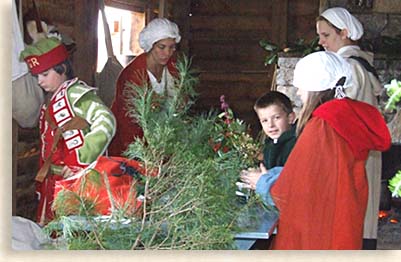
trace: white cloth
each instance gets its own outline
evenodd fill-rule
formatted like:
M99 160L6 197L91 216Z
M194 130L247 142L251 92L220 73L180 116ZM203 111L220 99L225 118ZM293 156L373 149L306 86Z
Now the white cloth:
M145 52L149 52L152 48L154 43L162 39L171 38L175 39L175 42L178 43L180 42L181 38L178 27L174 22L172 22L165 18L156 18L149 23L139 34L139 45Z
M366 70L360 63L354 59L348 58L351 56L361 57L368 61L373 66L373 54L369 52L362 51L359 46L353 45L348 45L341 48L337 51L337 54L346 59L350 63L352 70L352 77L353 83L351 87L346 89L345 92L350 98L365 102L377 107L378 105L377 97L382 93L383 87L379 80L371 73Z
M36 223L23 217L13 216L12 219L12 250L37 250L42 249L41 246L46 243L50 241L49 239L42 230L40 226Z
M339 49L336 53L343 57L350 63L352 70L353 85L345 90L348 97L371 104L372 105L378 107L378 102L376 97L381 94L383 87L377 78L373 74L369 72L356 60L349 58L351 56L355 56L364 58L373 66L373 53L362 51L357 45L348 45ZM364 230L363 237L367 239L377 239L378 219L378 215L380 203L381 179L382 165L381 152L375 151L371 151L366 162L366 172L369 185L369 191L367 207L364 223Z
M164 67L161 80L162 81L158 82L155 76L148 70L147 71L153 91L159 95L166 95L172 98L175 94L174 85L174 79L173 77L168 70L167 67Z
M364 32L363 27L359 20L351 14L345 9L340 7L335 7L326 10L320 15L329 21L329 22L339 29L347 29L349 38L354 41L359 40L362 36Z
M16 1L12 1L12 39L13 43L12 48L12 81L13 81L24 75L28 73L28 68L25 62L20 62L19 60L19 56L21 52L25 48L23 40L16 9L15 2Z
M37 79L36 79L29 73L28 68L25 62L20 62L19 58L21 51L25 49L16 9L15 1L12 1L12 14L13 18L12 25L12 39L13 43L12 50L12 116L18 123L21 127L28 128L34 127L38 121L41 104L44 102L44 95L43 90L39 87Z
M294 72L294 76L293 85L298 88L308 91L321 91L335 88L338 81L343 77L345 77L345 83L341 86L344 88L349 88L352 84L351 68L349 63L345 61L342 57L333 52L325 51L320 51L308 55L300 60L296 65Z

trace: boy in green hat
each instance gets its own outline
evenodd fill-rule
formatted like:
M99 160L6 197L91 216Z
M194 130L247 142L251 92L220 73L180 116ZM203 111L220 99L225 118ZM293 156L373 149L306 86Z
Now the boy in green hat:
M21 59L25 60L30 70L31 74L37 76L39 86L47 92L47 98L41 109L39 123L41 144L40 169L35 179L37 182L36 189L39 199L37 214L37 221L40 225L44 225L54 218L54 213L51 208L54 197L55 182L70 177L85 168L105 152L115 133L116 123L114 115L95 93L96 89L79 80L73 74L72 66L68 58L68 53L64 45L56 38L40 39L37 43L26 47L20 54Z

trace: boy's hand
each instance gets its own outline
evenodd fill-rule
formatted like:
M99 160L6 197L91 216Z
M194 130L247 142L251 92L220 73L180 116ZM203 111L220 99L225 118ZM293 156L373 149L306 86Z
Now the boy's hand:
M262 174L266 174L268 171L262 162L260 164L260 169Z
M251 168L250 169L241 171L240 177L241 181L242 181L248 185L249 187L250 188L254 190L256 189L256 185L259 179L263 174L267 173L267 170L263 164L261 163L259 169Z

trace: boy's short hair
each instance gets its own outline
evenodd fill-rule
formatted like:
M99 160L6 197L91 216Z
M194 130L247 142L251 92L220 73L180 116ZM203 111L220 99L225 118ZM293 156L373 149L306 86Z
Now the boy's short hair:
M68 80L70 80L74 78L74 73L71 61L68 59L59 64L54 66L53 68L57 73L61 75L61 74L65 73L67 81Z
M254 110L256 111L259 109L265 108L272 105L276 105L281 107L285 112L289 114L293 112L293 106L291 100L284 94L280 92L276 91L270 91L265 94L259 98L258 98L256 102L255 101Z

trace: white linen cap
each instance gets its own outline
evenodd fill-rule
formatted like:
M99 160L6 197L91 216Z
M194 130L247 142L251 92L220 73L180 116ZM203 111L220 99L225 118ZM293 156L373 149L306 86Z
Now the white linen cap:
M151 21L139 34L139 45L145 52L149 52L152 48L154 43L162 39L171 38L175 39L175 42L178 43L180 42L181 38L178 27L174 22L172 22L165 18L156 18Z
M301 59L295 66L293 85L300 89L308 91L321 91L336 88L336 97L340 98L345 96L342 89L350 87L352 84L352 70L350 64L345 59L333 52L325 51L320 51L308 55ZM343 77L345 77L344 83L338 84L339 80Z
M343 29L347 29L349 38L354 41L359 40L362 36L364 32L363 27L359 20L345 9L340 7L333 7L335 8L330 8L324 11L321 15L323 17L336 27L342 30Z

